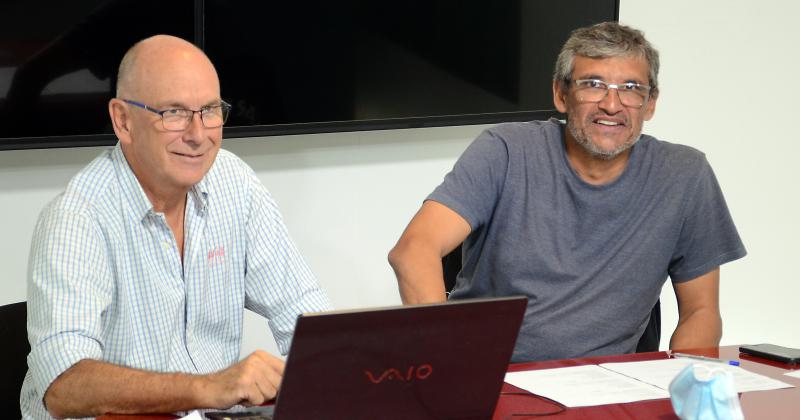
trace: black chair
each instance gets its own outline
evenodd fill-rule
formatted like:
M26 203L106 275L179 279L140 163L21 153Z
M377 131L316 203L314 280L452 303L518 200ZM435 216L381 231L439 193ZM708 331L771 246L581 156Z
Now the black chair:
M660 298L652 308L647 327L637 343L636 353L658 351L659 347L661 334ZM462 259L462 247L459 245L442 259L445 289L448 295L455 286L457 276L461 269Z
M445 292L449 295L450 291L454 288L458 274L461 270L462 264L462 246L459 244L454 250L442 258L443 272L444 276Z
M6 343L0 347L0 360L2 360L2 374L4 378L0 383L0 412L3 418L12 418L17 419L21 418L19 399L22 383L27 371L27 357L30 351L27 335L26 323L27 313L26 302L5 305L0 307L0 336Z

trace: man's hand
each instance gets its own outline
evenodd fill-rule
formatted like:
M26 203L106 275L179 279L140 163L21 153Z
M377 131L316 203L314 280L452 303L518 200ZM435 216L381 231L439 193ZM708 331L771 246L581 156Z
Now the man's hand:
M204 385L201 390L201 401L208 401L207 406L221 409L225 409L237 404L248 406L259 405L275 397L280 386L285 365L283 361L261 350L257 350L245 359L226 369L216 373L204 376Z

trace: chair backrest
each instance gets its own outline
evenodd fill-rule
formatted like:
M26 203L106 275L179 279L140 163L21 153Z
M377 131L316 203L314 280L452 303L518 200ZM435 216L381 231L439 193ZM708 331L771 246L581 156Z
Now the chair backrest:
M658 351L660 342L661 332L660 298L651 310L651 314L646 328L638 342L636 350L637 353ZM442 258L445 290L448 295L455 286L458 273L460 272L462 263L462 246L458 245L454 250Z
M0 349L0 360L2 364L3 379L0 383L0 412L3 418L21 418L19 399L22 383L27 371L27 357L30 351L27 335L27 313L26 302L5 305L0 307L0 335L5 343Z
M638 342L636 350L637 353L648 352L655 352L659 351L659 347L661 335L660 298L655 304L651 311L650 317L646 328Z
M454 250L442 258L443 271L444 277L445 292L449 295L450 291L455 287L457 276L461 270L462 264L462 246L460 243Z

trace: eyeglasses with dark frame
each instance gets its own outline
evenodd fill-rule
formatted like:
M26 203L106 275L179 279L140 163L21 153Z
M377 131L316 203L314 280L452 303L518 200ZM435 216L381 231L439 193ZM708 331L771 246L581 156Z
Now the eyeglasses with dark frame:
M184 131L190 125L195 113L199 113L202 123L205 128L217 128L223 126L229 115L232 106L224 101L220 101L220 104L216 105L205 106L198 110L194 110L182 108L174 108L163 110L159 110L136 101L126 99L122 99L122 101L131 105L141 108L159 115L161 118L164 129L170 131Z
M619 97L621 103L625 106L632 108L641 108L646 102L650 95L651 87L647 85L631 82L616 84L611 84L598 79L581 79L572 81L578 94L578 100L584 102L596 103L602 101L608 94L610 89L615 89Z

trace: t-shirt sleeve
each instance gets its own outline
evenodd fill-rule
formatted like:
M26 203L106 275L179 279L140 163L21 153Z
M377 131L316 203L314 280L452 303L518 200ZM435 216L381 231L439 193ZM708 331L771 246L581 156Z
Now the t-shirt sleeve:
M443 182L426 198L445 205L463 217L469 224L473 231L485 224L491 219L495 206L498 201L504 185L508 167L509 155L507 144L503 139L490 130L486 130L469 146L455 164L451 172L446 175Z
M746 251L734 224L720 187L711 167L703 156L702 162L694 189L687 192L682 226L675 252L672 257L668 271L673 282L681 282L693 279L706 273L725 263L738 259L746 255Z

